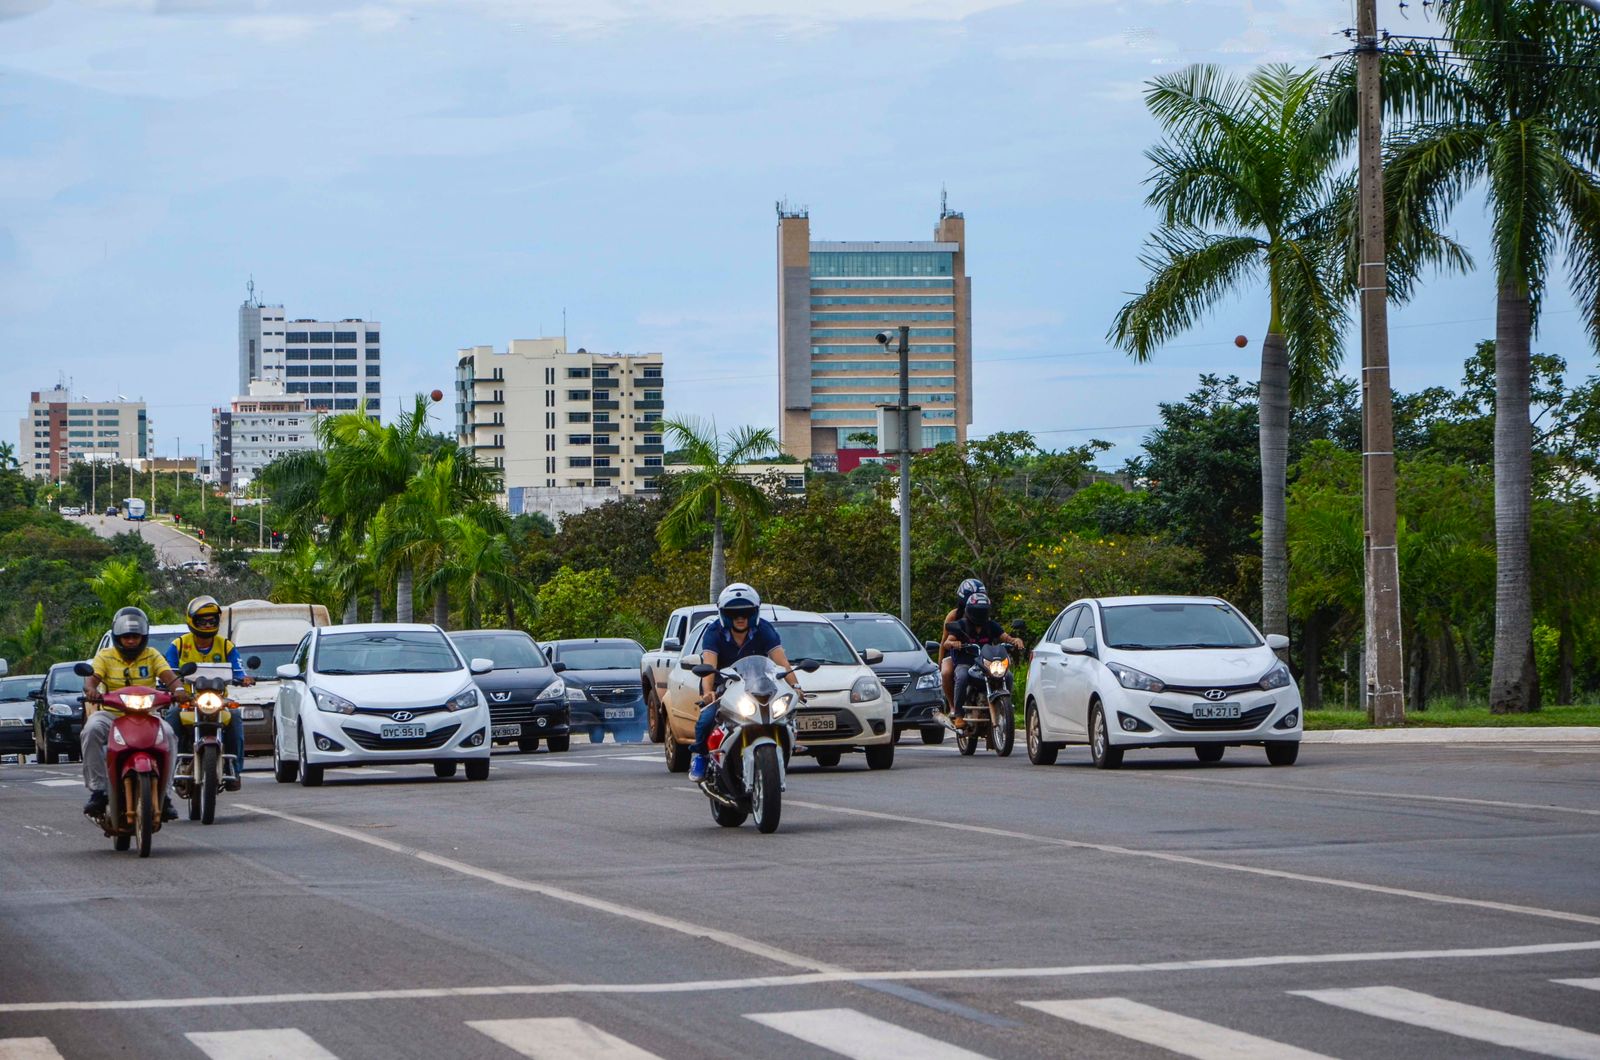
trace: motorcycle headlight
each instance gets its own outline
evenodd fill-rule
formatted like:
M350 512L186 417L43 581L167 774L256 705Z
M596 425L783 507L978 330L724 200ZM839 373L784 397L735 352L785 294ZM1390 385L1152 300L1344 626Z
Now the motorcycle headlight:
M855 703L869 702L878 698L882 692L881 686L874 676L863 676L856 681L852 687L850 694L850 702Z
M915 690L927 690L934 689L939 687L939 675L938 671L931 671L921 675L916 679L915 686Z
M1107 667L1124 688L1135 690L1158 693L1164 691L1165 687L1163 682L1143 672L1115 662L1108 662Z
M558 678L552 682L536 696L536 701L546 701L559 700L565 697L567 693L565 682Z
M1271 668L1260 680L1260 687L1265 690L1270 690L1289 686L1292 682L1292 676L1287 666L1281 660Z
M195 698L195 705L202 712L210 714L216 713L222 708L223 700L216 692L203 692Z
M985 665L989 673L994 676L1003 676L1009 668L1010 662L1009 658L985 660Z
M61 703L51 703L48 708L48 713L53 716L72 716L76 711L71 706Z
M326 712L350 715L356 713L356 708L353 703L333 693L321 690L315 690L313 694L319 710Z
M476 688L467 688L448 700L445 705L448 710L452 712L476 707L479 703L479 695Z
M748 718L756 715L758 708L756 700L747 693L743 693L735 700L733 706L734 712L740 716Z
M141 712L150 710L154 707L155 694L135 694L121 696L122 709Z
M784 716L789 712L795 701L795 696L791 694L786 694L774 698L771 703L771 716L775 720Z

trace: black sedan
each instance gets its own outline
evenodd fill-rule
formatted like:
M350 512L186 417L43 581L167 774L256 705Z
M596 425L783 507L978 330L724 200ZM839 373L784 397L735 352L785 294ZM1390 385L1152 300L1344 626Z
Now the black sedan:
M45 683L45 675L35 675L16 675L0 678L0 754L26 755L33 751L32 725L36 695Z
M897 617L883 613L834 613L826 615L858 651L876 649L883 653L883 660L870 668L893 697L895 740L908 730L919 730L924 743L937 744L943 741L946 729L933 717L934 711L943 709L944 695L938 667L930 659L924 647Z
M32 705L31 741L39 762L55 764L62 760L75 761L81 757L80 736L84 718L84 709L80 701L84 687L84 678L72 672L75 662L53 664L44 680L44 689Z
M543 645L552 661L564 667L561 674L571 712L571 723L574 731L587 731L592 743L601 743L608 731L615 742L639 742L644 739L647 716L639 667L645 650L638 642L623 638L594 638L553 641Z
M491 738L495 744L514 743L523 753L537 750L542 740L551 752L567 752L570 742L570 719L566 688L557 678L557 671L528 634L517 630L472 630L453 632L448 635L465 659L488 658L494 662L495 670L478 676L475 681L486 697L491 717Z

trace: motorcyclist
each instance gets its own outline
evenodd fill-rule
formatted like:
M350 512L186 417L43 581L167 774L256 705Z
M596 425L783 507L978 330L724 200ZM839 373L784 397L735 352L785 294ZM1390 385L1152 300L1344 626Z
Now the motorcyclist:
M944 639L941 646L954 662L954 654L967 646L980 646L1003 643L1015 649L1024 650L1025 646L1021 640L1007 633L992 617L992 604L986 592L974 592L966 599L963 618L946 624ZM966 700L966 689L970 674L969 667L957 665L955 669L951 715L953 723L959 728L964 724L963 712L959 708Z
M168 664L175 670L192 661L198 665L227 663L232 667L232 683L247 687L256 682L246 673L238 651L231 641L218 635L221 618L221 607L212 596L198 596L190 601L186 609L187 633L174 640L165 653ZM226 787L237 791L242 782L244 763L244 730L241 712L234 711L226 730L226 741L233 768L225 770ZM175 729L183 731L180 716L182 705L175 703L167 712L167 721ZM192 740L192 732L185 732L186 741Z
M718 597L719 619L708 635L701 661L719 671L746 657L765 655L784 671L790 668L778 631L772 624L759 617L761 601L758 593L746 583L735 583L726 587ZM696 782L704 778L707 762L707 742L714 726L717 712L716 672L702 678L701 711L696 724L689 779ZM786 680L796 691L801 688L794 673L787 673Z
M947 713L955 719L954 723L958 728L965 724L955 706L955 692L954 685L956 666L954 658L949 655L943 642L946 638L942 635L939 660ZM960 583L957 592L957 605L947 614L944 629L963 618L968 600L975 593L988 593L984 585L978 578L967 578Z
M90 793L83 813L94 818L103 814L108 806L106 750L113 719L123 714L117 708L103 704L103 692L114 692L133 685L150 686L157 682L177 698L189 698L173 666L149 645L149 622L146 613L138 607L124 607L115 613L111 626L112 644L98 651L91 661L94 673L85 678L84 691L86 718L81 734L81 745L84 782ZM178 817L171 800L173 777L170 763L163 781L163 820L174 820ZM158 718L164 729L169 748L177 746L171 725Z

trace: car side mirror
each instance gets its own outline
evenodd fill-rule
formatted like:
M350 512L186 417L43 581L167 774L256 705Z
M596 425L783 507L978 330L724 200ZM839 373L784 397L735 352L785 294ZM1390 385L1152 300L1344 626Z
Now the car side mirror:
M932 640L922 642L926 651L931 654L937 654L940 649L940 643Z
M476 675L486 674L492 671L495 667L492 659L479 657L470 660L469 667L471 674Z
M286 681L299 680L301 676L298 666L292 663L285 663L277 667L275 672L278 679Z
M679 665L682 670L694 671L697 666L702 665L701 660L697 657L687 657L680 660Z
M682 651L682 642L675 638L668 638L662 642L661 651L669 653Z
M88 662L79 662L73 666L73 672L78 676L87 678L94 675L94 669Z
M691 661L685 661L685 668L689 670L697 676L702 677L709 676L718 672L716 668L707 664L702 663L695 663Z
M810 673L814 673L819 669L821 664L816 659L804 659L795 664L794 668L803 672Z
M8 674L9 670L8 662L4 659L0 657L0 676L4 676Z
M194 662L188 662L178 669L178 675L186 677L192 675L198 670L198 665Z
M559 661L553 661L550 665L553 672L558 674L570 669L566 663Z
M245 665L248 670L257 670L261 665L261 660L259 656L252 655L245 660Z
M1275 652L1286 650L1290 647L1290 641L1287 636L1280 634L1268 634L1266 637L1266 646Z
M1066 639L1060 642L1060 646L1064 652L1071 654L1084 654L1088 652L1088 645L1085 638L1075 636Z
M882 651L877 649L866 649L861 652L861 657L864 663L868 665L873 665L882 663L884 657Z

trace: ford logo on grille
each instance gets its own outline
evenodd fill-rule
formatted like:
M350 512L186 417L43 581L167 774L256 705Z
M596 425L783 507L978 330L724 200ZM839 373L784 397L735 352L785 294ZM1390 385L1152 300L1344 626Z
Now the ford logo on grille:
M392 712L391 716L394 721L404 722L412 720L414 716L412 712L404 710Z
M1204 692L1204 698L1210 701L1220 701L1225 699L1227 695L1226 691L1222 689L1211 689Z
M489 698L494 702L505 702L510 699L512 693L508 691L503 692L493 692L489 693Z

